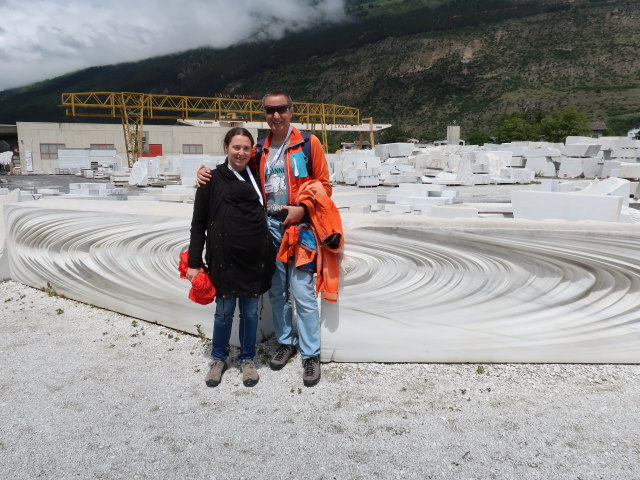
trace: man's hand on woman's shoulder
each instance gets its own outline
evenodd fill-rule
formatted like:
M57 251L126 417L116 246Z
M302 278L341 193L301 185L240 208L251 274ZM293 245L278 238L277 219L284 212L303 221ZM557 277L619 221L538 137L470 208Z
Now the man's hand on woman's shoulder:
M209 182L211 178L211 171L209 168L205 167L201 167L197 170L196 187L200 187Z

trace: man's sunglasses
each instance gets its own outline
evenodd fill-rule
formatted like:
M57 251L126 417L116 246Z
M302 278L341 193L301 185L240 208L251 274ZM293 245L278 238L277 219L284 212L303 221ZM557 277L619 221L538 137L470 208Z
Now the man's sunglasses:
M282 105L280 106L266 106L265 105L264 110L266 114L271 115L275 114L276 112L281 115L287 112L290 108L290 106L286 105Z

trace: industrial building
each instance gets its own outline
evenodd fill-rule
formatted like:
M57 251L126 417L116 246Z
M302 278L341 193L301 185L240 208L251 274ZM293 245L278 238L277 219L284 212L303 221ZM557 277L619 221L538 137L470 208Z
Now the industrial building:
M70 149L87 150L86 158L90 157L89 152L97 150L113 150L121 160L121 167L127 167L127 157L122 124L78 123L16 122L20 155L20 165L21 173L33 172L54 173L65 166L61 161L60 151ZM223 155L223 137L230 126L206 127L179 125L148 125L144 126L142 156L187 155ZM249 129L253 135L257 138L257 129Z

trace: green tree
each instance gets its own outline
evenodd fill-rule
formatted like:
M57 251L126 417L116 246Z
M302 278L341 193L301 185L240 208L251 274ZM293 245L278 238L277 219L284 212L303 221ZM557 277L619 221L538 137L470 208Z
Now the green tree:
M570 106L554 110L550 115L543 118L540 122L540 134L544 136L544 141L557 142L564 142L568 136L576 135L574 136L588 135L590 130L586 115L573 106Z
M491 137L487 132L480 130L475 130L464 136L466 144L471 145L483 145L486 143L491 143L492 141Z
M498 126L498 135L500 142L535 140L539 140L539 130L538 125L529 121L523 113L514 113L503 117L503 118Z
M380 134L378 143L391 143L406 142L408 137L410 137L409 133L397 124L393 124L392 126L382 131Z

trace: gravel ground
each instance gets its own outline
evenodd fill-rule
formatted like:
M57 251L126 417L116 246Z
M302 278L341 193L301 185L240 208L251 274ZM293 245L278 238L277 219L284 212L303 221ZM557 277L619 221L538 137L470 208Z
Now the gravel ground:
M2 374L0 382L0 478L9 479L130 479L134 478L281 479L640 479L640 449L638 439L640 420L640 365L422 364L323 364L321 384L311 389L302 386L299 358L277 373L265 366L274 347L273 339L259 345L259 384L253 388L243 387L235 359L218 388L207 388L204 383L207 349L200 339L125 316L47 294L14 282L1 282L0 287L0 363Z

